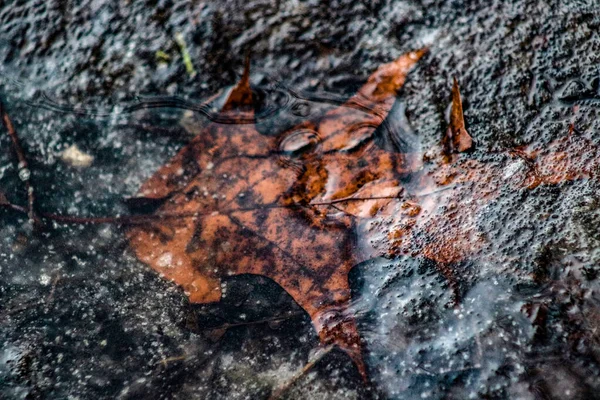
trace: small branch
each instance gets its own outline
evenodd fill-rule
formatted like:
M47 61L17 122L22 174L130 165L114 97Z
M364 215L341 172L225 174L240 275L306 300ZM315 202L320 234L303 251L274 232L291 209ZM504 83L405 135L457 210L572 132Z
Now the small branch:
M215 211L208 211L206 212L162 213L150 214L139 214L118 216L96 217L85 217L51 213L42 213L35 215L36 221L41 223L43 218L60 223L69 224L105 224L128 225L141 225L162 220L173 219L197 218L211 214ZM334 206L336 204L345 202L360 201L365 201L383 199L398 199L398 196L375 196L366 198L346 198L329 201L319 202L308 204L311 206L332 206L343 212L343 210ZM239 212L254 211L258 209L291 208L297 207L299 208L306 207L300 204L294 205L279 205L278 204L218 211L220 214L227 215ZM13 204L8 201L2 192L0 192L0 206L20 213L29 214L29 209L22 206Z
M317 353L307 362L303 368L299 370L296 374L281 386L275 390L269 398L269 400L276 400L281 398L294 384L308 373L319 361L333 349L333 346L328 346L319 349Z
M317 206L331 206L335 204L347 202L358 201L382 200L389 199L397 199L401 198L397 195L395 196L384 196L362 197L347 197L333 200L320 202L310 203L310 205Z
M53 280L52 281L52 285L48 296L46 300L46 304L50 305L52 304L54 300L54 296L58 283L61 278L61 274L60 271L57 271L55 276Z
M189 212L191 213L169 213L159 214L137 215L133 215L101 217L87 217L75 216L52 213L41 213L37 219L47 219L58 223L69 224L88 224L95 225L104 224L127 225L143 225L155 221L168 219L191 218L202 216L202 214ZM7 202L1 200L4 196L0 193L0 208L3 207L16 212L27 214L28 212L27 208Z
M182 355L180 356L176 356L165 358L162 359L157 362L156 361L156 365L162 365L166 368L168 365L170 363L178 361L184 361L188 358L187 355Z
M31 183L31 174L27 160L23 149L21 146L17 133L10 118L6 112L4 104L0 100L0 117L5 127L12 142L12 146L18 158L18 173L19 177L25 184L28 201L27 214L30 220L37 224L41 222L35 211L34 205L35 201L34 189Z
M259 320L247 321L248 322L231 323L226 323L222 325L214 327L208 327L201 329L205 331L210 330L227 329L235 327L254 325L257 325L272 322L280 322L288 320L291 318L304 314L303 312L294 312L284 316L273 317Z

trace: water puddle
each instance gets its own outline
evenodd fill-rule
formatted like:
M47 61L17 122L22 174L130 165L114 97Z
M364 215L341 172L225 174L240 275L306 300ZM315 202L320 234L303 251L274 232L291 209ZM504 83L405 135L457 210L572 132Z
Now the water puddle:
M307 398L316 397L413 399L472 398L589 398L598 381L598 297L600 148L592 123L598 103L598 80L564 79L549 86L543 76L534 75L523 98L539 110L525 123L520 141L493 147L467 130L476 117L461 102L450 102L450 86L437 113L444 128L434 142L414 132L415 109L400 90L427 52L418 49L375 67L359 86L341 78L341 86L358 86L349 97L316 91L297 90L245 69L237 84L223 88L204 100L188 96L140 96L95 107L58 100L48 93L5 80L0 89L5 108L0 157L0 347L0 393L10 398L139 398L143 397L230 398ZM196 73L187 54L186 70Z

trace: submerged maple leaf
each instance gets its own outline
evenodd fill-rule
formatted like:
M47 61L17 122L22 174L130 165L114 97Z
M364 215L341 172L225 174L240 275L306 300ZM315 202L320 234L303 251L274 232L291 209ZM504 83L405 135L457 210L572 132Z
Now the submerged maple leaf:
M179 214L185 218L159 220L143 227L134 227L127 232L131 246L139 259L183 287L191 302L200 303L215 302L221 300L221 277L239 274L258 274L273 279L309 314L323 344L335 344L351 356L362 376L366 377L355 320L347 311L350 294L348 272L358 261L352 215L373 214L400 191L399 177L415 169L411 158L383 151L373 143L375 130L385 119L408 72L425 52L421 50L403 55L395 61L380 67L357 93L345 103L280 134L260 134L254 122L253 97L247 68L242 79L230 92L221 109L220 121L226 118L228 123L214 121L200 131L196 138L144 183L139 192L141 200L159 205L157 214ZM354 207L352 198L371 197L375 192L379 197Z
M442 140L442 157L385 151L374 143L374 135L394 104L396 92L403 84L407 73L424 52L418 50L380 67L357 93L341 106L335 106L282 132L260 133L255 121L253 92L250 87L248 69L238 84L227 95L218 118L197 132L197 136L142 186L138 199L157 205L156 215L180 217L153 220L150 224L131 228L127 235L138 258L160 273L183 287L191 302L202 304L221 300L221 277L240 274L258 274L272 279L285 289L310 316L322 343L337 345L351 356L362 376L366 376L355 319L347 310L350 295L347 274L358 262L375 257L408 254L432 259L449 282L458 301L457 281L451 265L478 252L486 242L476 227L476 220L483 207L508 187L525 188L596 176L600 163L600 149L582 138L569 137L553 142L543 149L525 148L507 152L503 162L482 163L464 154L474 144L465 127L458 82L454 80L449 128Z

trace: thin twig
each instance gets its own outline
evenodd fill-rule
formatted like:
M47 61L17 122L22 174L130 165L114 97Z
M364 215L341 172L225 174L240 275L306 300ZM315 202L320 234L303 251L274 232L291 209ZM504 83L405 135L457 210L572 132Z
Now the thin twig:
M18 170L19 178L24 182L27 193L28 202L27 213L30 220L37 224L41 222L35 211L34 205L35 201L34 189L31 183L31 174L27 160L23 149L21 146L17 133L10 118L6 112L4 104L0 101L0 116L5 127L12 142L12 146L18 158Z
M57 271L55 276L53 280L52 281L52 285L48 296L46 300L46 304L51 305L54 301L54 296L58 283L61 278L61 274L60 271Z
M301 370L300 370L291 378L281 386L275 390L269 398L269 400L276 400L281 398L283 394L289 390L294 384L308 373L320 360L332 350L334 346L327 346L319 349L315 355L307 362Z
M0 318L10 317L27 310L35 307L43 305L43 300L37 299L33 299L31 300L22 302L13 308L6 309L0 312ZM6 307L5 303L2 307Z
M348 197L327 201L310 203L310 205L317 206L331 206L335 204L347 202L358 201L382 200L389 199L398 199L401 197L397 196L383 196L361 197Z
M143 214L101 217L85 217L51 213L40 213L36 218L41 222L41 218L65 224L105 224L128 225L140 225L150 223L157 220L174 219L197 218L208 215L212 215L215 211L209 211L205 212L191 212L169 213ZM383 199L397 199L397 196L376 196L364 198L346 198L307 204L310 206L333 206L339 203L357 201L365 201ZM284 205L273 204L261 206L218 211L221 214L226 215L239 212L255 211L259 209L292 208L296 207L301 208L306 206L301 204L293 205ZM5 197L0 192L0 206L20 213L24 213L28 214L28 209L22 206L16 205L7 201Z
M303 312L292 312L284 316L281 316L263 319L244 322L234 323L226 323L220 326L212 327L207 327L202 329L203 331L216 330L226 329L243 326L256 325L272 322L281 322L289 319L303 314ZM180 356L175 356L160 360L156 364L162 364L166 367L168 362L177 361L182 361L187 359L187 355L182 355Z
M184 361L188 358L187 355L182 355L180 356L176 356L165 358L162 359L157 362L156 361L156 365L162 364L165 367L167 367L169 363L179 361Z
M290 319L290 318L304 314L303 312L292 312L287 315L283 316L274 317L258 320L249 321L245 322L231 323L226 323L222 325L214 327L207 327L201 330L210 330L227 329L235 327L252 325L256 325L271 322L281 322Z

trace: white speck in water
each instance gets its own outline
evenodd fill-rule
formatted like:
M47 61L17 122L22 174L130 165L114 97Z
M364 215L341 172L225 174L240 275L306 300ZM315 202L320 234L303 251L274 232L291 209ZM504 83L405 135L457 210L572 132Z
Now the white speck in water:
M39 280L40 284L46 286L49 284L50 284L51 278L49 275L45 274L41 274L39 278Z
M61 159L66 163L74 167L82 168L91 166L94 160L94 157L80 150L76 144L75 143L61 153Z
M25 168L21 168L18 173L19 177L22 181L26 181L29 180L31 174L29 169Z
M504 179L508 179L510 178L518 172L524 165L524 161L523 160L519 160L509 164L505 169L504 174Z
M171 267L172 265L173 257L171 253L164 253L159 257L157 261L157 265L164 268Z

